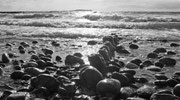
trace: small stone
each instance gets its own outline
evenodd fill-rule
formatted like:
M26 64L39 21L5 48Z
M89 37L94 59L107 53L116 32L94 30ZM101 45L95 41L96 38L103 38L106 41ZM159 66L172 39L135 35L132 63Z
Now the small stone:
M180 44L175 43L171 43L170 46L173 47L179 47L180 45Z
M166 53L168 51L164 48L158 48L156 49L152 52L159 53Z
M176 55L176 52L172 51L168 51L167 54L168 55Z
M154 64L149 60L147 60L141 63L141 65L145 66L143 67L147 67Z
M155 74L155 78L159 80L167 80L168 79L167 76L166 76L162 74Z
M169 87L173 87L179 83L177 80L173 79L170 79L166 80L166 82Z
M0 76L2 76L4 71L0 66Z
M107 66L107 71L112 73L113 72L119 72L119 68L120 69L118 66L114 65L110 64L112 65Z
M7 53L3 53L2 56L2 62L5 63L9 63L10 61L10 59Z
M35 40L31 42L33 43L31 44L37 44L39 42Z
M155 62L155 64L154 65L158 67L163 68L164 66L164 64L160 62Z
M180 84L177 84L173 89L173 94L179 97L180 97Z
M80 53L74 53L73 55L78 57L81 58L84 56Z
M158 61L166 65L167 66L175 66L176 64L176 60L172 58L163 58Z
M141 66L139 65L143 62L139 59L134 59L130 61L130 62L135 64L139 66Z
M130 44L129 47L131 49L138 49L140 47L138 45L134 44Z
M145 85L141 87L137 90L137 95L142 98L149 99L150 99L151 95L157 91L152 87L147 85Z
M156 72L160 72L161 70L162 69L156 66L152 65L146 68L146 70L148 70Z
M131 69L138 69L139 67L139 66L133 63L129 63L125 65L126 68Z
M147 58L152 58L153 59L158 58L158 54L153 52L151 54L150 52L147 56Z
M167 84L166 80L155 80L154 84L158 87L166 87L167 85Z
M111 77L114 79L116 79L120 81L122 88L124 86L128 86L129 84L129 80L126 76L122 74L117 72L113 72Z
M180 98L171 94L163 93L155 93L151 96L150 100L180 100Z
M12 74L11 72L10 78L14 80L17 80L22 78L24 74L25 73L19 70L14 71Z
M96 45L98 42L94 40L90 40L90 42L89 40L87 44L90 45Z
M55 60L58 62L62 62L62 58L60 56L56 56Z

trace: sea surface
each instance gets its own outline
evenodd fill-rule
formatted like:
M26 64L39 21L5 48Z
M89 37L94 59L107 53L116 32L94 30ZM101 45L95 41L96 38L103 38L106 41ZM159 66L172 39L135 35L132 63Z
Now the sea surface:
M63 38L97 38L114 33L124 36L135 36L141 39L155 39L166 38L175 40L179 40L180 36L180 12L124 12L120 11L112 12L103 12L88 10L73 10L69 11L48 11L40 12L36 11L32 12L0 12L0 36L11 36L34 37L40 37Z

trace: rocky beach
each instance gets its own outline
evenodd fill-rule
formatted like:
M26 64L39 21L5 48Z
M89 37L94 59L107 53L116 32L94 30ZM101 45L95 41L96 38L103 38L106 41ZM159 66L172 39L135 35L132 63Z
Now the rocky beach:
M30 13L18 13L14 15L12 14L1 13L1 17L5 19L0 21L0 30L1 34L0 43L0 100L180 100L180 65L180 38L178 26L179 19L174 17L169 21L169 13L162 13L164 17L161 19L156 17L156 12L153 18L141 19L137 17L129 17L132 14L126 13L128 16L103 15L99 12L89 11L72 11L68 13L64 12L42 13L38 14ZM66 18L59 17L62 13ZM55 23L55 21L64 23L63 25L59 23ZM76 22L70 22L76 18ZM77 17L74 18L75 15L80 15ZM128 22L122 24L123 21ZM115 21L118 21L115 25Z

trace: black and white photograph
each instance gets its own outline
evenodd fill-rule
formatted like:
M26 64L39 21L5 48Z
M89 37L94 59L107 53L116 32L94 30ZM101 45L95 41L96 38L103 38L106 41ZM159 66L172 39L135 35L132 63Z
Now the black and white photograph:
M180 100L180 0L0 0L0 100Z

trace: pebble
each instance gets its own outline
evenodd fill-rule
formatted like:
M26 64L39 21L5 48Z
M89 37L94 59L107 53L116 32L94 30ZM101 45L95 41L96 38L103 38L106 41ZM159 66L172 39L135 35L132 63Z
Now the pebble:
M175 66L176 64L176 60L172 58L162 58L158 61L166 65L167 66Z
M111 77L114 79L116 79L120 81L122 87L130 85L129 84L129 80L126 76L122 74L117 72L113 72Z

